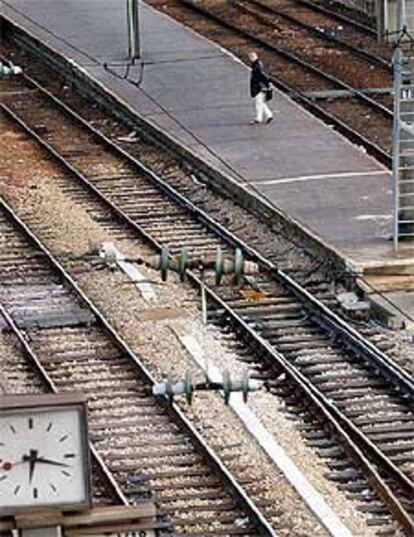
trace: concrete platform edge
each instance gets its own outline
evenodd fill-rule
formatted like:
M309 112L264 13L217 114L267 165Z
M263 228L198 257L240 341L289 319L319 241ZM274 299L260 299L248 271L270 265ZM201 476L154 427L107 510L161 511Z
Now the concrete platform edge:
M185 147L170 134L163 131L149 120L144 118L102 83L84 70L81 66L55 49L50 45L42 42L28 30L4 15L0 13L0 29L11 27L18 43L24 48L37 55L41 52L42 58L47 60L50 65L77 87L80 92L98 101L100 105L121 119L126 121L132 128L139 130L142 135L170 149L172 153L178 154L194 167L202 172L202 180L212 188L220 193L235 199L237 203L271 225L282 226L287 233L292 233L300 238L304 243L324 256L328 255L334 266L340 270L348 269L354 273L363 274L364 266L348 258L337 248L280 209L271 204L263 197L240 184L230 175L217 169L189 148Z

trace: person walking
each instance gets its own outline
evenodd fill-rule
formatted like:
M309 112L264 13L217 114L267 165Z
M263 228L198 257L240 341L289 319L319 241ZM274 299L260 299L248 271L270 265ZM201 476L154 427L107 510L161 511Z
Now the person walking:
M251 67L250 86L250 94L253 99L254 97L255 107L255 119L250 123L255 124L260 124L264 120L266 124L270 123L273 119L273 114L266 103L266 90L270 88L270 81L268 76L261 61L260 61L256 52L253 51L249 53L249 58L252 63Z

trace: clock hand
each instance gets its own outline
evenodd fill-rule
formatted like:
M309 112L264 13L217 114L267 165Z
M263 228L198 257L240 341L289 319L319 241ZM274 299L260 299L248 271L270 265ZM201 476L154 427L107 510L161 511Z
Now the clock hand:
M29 461L29 484L31 484L33 477L34 473L35 465L38 459L37 457L38 455L38 451L36 450L32 450L32 448L29 452L29 455L23 455L23 456L22 460L25 462Z
M36 459L36 462L46 464L57 466L66 467L70 467L70 465L53 460L41 457Z

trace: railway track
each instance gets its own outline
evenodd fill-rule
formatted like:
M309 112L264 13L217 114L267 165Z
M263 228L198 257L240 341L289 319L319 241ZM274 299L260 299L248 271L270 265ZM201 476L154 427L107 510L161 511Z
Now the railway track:
M29 394L41 394L55 391L55 386L43 368L39 365L38 371L34 371L34 367L32 364L36 363L37 358L32 352L25 339L21 340L21 335L13 321L0 303L0 319L2 342L3 349L6 353L6 357L1 357L0 395ZM92 504L99 507L119 505L125 505L125 498L114 481L112 481L111 475L103 461L91 445L91 475L91 484Z
M30 368L45 381L50 391L81 391L88 397L89 425L93 454L124 504L132 504L151 496L160 510L159 530L174 528L174 535L212 536L221 535L275 535L260 512L177 407L170 407L165 399L155 399L151 391L154 380L139 360L48 251L43 247L6 204L2 200L0 211L1 247L0 252L1 274L1 313L8 327L18 339L31 360Z
M392 48L387 50L373 39L372 35L364 28L363 30L351 20L345 20L316 8L314 4L298 2L294 0L287 1L273 0L236 0L231 3L241 9L248 7L251 15L256 15L259 19L270 22L275 30L279 30L281 39L287 34L294 32L295 28L314 36L319 40L326 42L328 46L333 44L337 46L338 50L347 50L355 57L359 57L368 62L368 65L376 65L386 71L392 72L391 59ZM346 55L341 59L346 60L350 58ZM317 52L320 60L320 51ZM388 58L383 56L388 53ZM283 22L287 23L286 28Z
M366 16L362 18L359 13L347 9L344 5L333 2L327 2L323 1L321 2L309 0L294 0L296 5L308 7L315 12L318 12L328 16L333 20L347 25L357 31L371 37L373 39L377 39L377 33L374 27L367 23Z
M333 125L348 138L364 147L374 156L386 165L392 165L389 153L391 145L392 121L392 100L386 95L376 95L365 91L375 88L388 88L392 86L392 79L387 66L373 68L372 62L355 57L354 53L334 47L319 36L301 35L297 27L284 31L285 23L276 28L272 16L267 16L248 6L248 2L235 2L214 7L206 7L190 0L178 0L167 5L157 0L152 0L150 4L165 11L173 17L233 52L248 63L247 52L252 48L258 50L267 68L273 84L290 95L320 118ZM238 8L243 5L243 12Z
M335 477L349 494L370 499L365 512L374 512L373 523L381 527L383 534L394 531L393 520L397 520L409 536L414 529L413 516L413 463L414 419L412 413L414 386L412 376L391 361L369 341L293 280L213 220L165 182L95 130L51 95L36 86L39 96L18 95L9 106L2 105L4 113L57 159L75 179L109 208L114 218L122 220L155 248L168 244L170 253L175 255L185 246L194 257L213 253L219 244L225 254L237 247L244 251L246 257L257 262L262 268L257 284L264 293L263 299L253 303L241 296L238 286L216 286L212 276L207 275L208 292L211 318L236 330L248 348L253 348L258 367L266 369L270 388L292 400L301 412L304 404L321 427L327 429L339 448L339 460L332 462ZM343 459L346 452L358 470L349 471ZM199 275L190 272L189 277L196 286L200 284ZM311 423L309 434L318 436Z

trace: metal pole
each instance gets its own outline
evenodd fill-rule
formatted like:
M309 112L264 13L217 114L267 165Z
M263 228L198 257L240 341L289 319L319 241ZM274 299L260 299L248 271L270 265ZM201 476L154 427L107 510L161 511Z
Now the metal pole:
M404 0L397 0L396 7L396 31L397 47L394 54L394 107L393 130L393 193L394 197L393 231L393 241L394 249L398 250L399 234L399 192L400 170L401 163L400 156L401 146L400 141L401 131L400 116L401 110L400 103L402 96L402 83L403 53L401 47L401 43L404 20Z
M394 73L394 106L393 129L393 155L392 164L393 202L393 237L394 249L397 250L398 246L398 214L399 184L398 186L399 174L398 172L400 164L399 153L400 149L399 138L399 110L400 98L399 94L401 90L401 51L399 47L396 48L393 59Z
M139 0L127 0L127 18L128 40L128 56L131 61L141 57L140 40L139 15Z
M375 11L377 27L377 39L379 43L384 42L385 34L385 11L387 8L387 0L376 0L375 5Z

